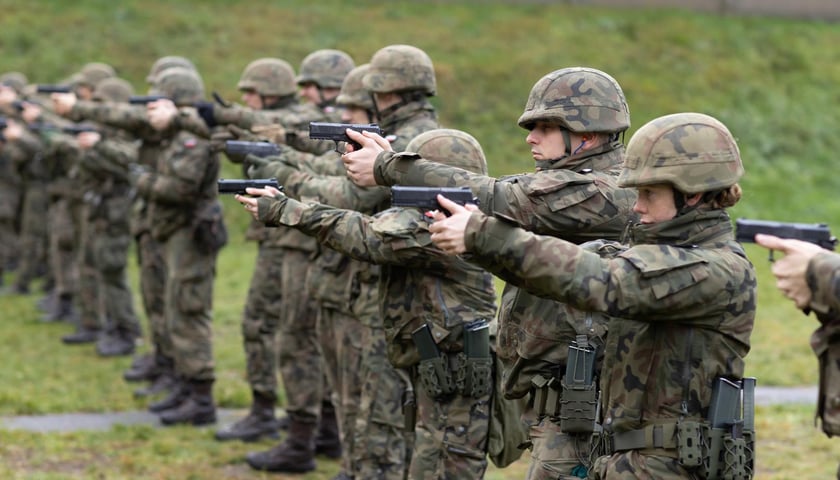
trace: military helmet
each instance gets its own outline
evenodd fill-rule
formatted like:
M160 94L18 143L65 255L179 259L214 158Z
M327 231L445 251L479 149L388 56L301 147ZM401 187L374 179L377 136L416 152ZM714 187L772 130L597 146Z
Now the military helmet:
M180 105L193 103L204 99L204 92L203 81L196 71L181 67L173 67L162 71L156 79L154 84L150 90L150 95L163 95L169 98L175 103Z
M358 107L370 110L374 109L373 100L368 91L364 88L362 80L369 70L371 64L364 64L355 68L349 72L342 83L340 92L336 99L337 105L352 107Z
M340 88L345 77L355 66L353 59L346 53L340 50L328 49L322 49L311 53L304 58L300 66L299 75L295 78L298 85L306 83L314 83L321 88Z
M134 92L132 85L125 80L117 77L113 77L102 80L94 89L92 97L93 101L110 102L128 102L129 98Z
M264 96L286 96L296 93L297 87L294 78L294 70L288 62L278 58L260 58L247 65L242 74L237 86L238 90L253 90Z
M434 67L430 57L422 50L416 47L408 45L390 45L381 49L374 54L370 62L370 70L363 80L364 87L370 91L378 93L409 91L421 91L430 96L436 95L436 83Z
M580 67L572 67L554 71L541 78L533 87L529 95L524 111L518 121L519 126L530 130L537 121L555 123L572 132L579 133L592 132L617 133L628 129L630 125L629 108L622 89L614 78L603 72L592 68Z
M22 72L8 72L0 75L0 84L7 86L14 90L17 94L21 94L24 88L28 83L27 78Z
M679 191L688 194L720 190L735 184L744 172L738 147L732 135L724 124L710 116L698 113L677 113L656 118L641 127L628 142L624 164L618 183L623 187L637 187L646 185L666 183L673 185Z
M465 169L475 173L487 174L487 163L482 147L474 137L463 131L451 129L433 129L425 132L413 138L407 146L406 151L417 153L425 159Z
M147 83L152 84L159 73L169 68L176 67L182 67L191 70L196 71L195 65L187 58L180 56L165 56L157 59L152 66L146 78Z
M86 63L77 74L73 76L73 83L77 85L82 85L95 88L98 83L107 78L112 78L116 76L114 68L107 64L99 62Z

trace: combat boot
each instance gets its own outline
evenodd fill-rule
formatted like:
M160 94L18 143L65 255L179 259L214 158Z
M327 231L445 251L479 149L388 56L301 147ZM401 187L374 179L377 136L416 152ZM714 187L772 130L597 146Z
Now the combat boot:
M79 326L74 333L66 335L61 338L62 342L66 344L83 344L96 342L100 333L100 329L96 329L83 326Z
M160 412L160 418L163 425L190 424L198 426L216 422L216 409L212 394L213 381L201 381L193 380L188 382L188 389L189 393L185 401L176 407Z
M249 414L242 419L228 426L218 430L215 434L215 438L220 441L237 440L248 442L259 440L263 436L271 438L279 438L277 420L275 414L276 396L272 393L264 393L253 390L253 402Z
M134 396L138 398L159 394L165 392L170 392L174 391L178 383L175 376L174 369L174 361L162 354L157 350L152 359L153 366L148 369L150 378L154 374L153 380L145 387L139 388L134 391Z
M175 378L169 394L160 401L151 403L148 407L149 412L158 413L175 408L184 403L189 396L190 392L189 388L185 381L178 378Z
M315 453L326 456L332 459L337 459L341 457L342 453L342 448L338 425L334 406L331 402L327 401L322 403L322 409L317 432L315 436Z
M77 322L79 318L74 306L71 294L61 294L57 297L57 301L53 302L52 308L41 317L41 321L47 323L63 321L73 323Z
M246 462L255 470L293 473L303 473L311 471L316 468L314 457L314 437L315 423L302 422L291 416L288 436L283 442L273 448L266 451L247 453Z
M154 353L147 353L145 354L134 358L130 367L123 372L123 378L128 382L138 382L148 380L154 380L162 373L158 367Z
M116 330L114 331L106 332L98 338L96 345L96 350L99 356L106 357L131 355L134 351L136 347L135 340L135 335L122 331Z

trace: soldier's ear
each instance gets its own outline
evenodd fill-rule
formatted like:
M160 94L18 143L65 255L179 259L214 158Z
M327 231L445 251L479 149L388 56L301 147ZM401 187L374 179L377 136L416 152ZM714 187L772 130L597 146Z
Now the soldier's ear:
M700 193L695 193L697 194L689 195L684 195L686 205L690 206L694 206L700 202L704 194Z

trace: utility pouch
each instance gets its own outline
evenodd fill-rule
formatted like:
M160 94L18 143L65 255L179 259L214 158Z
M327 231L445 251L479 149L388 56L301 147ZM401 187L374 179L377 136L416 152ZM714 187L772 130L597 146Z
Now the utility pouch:
M688 469L699 467L703 461L703 453L705 449L703 430L700 423L695 421L680 421L677 426L678 459L680 464Z
M457 381L458 387L464 396L478 398L489 394L492 388L492 365L493 361L490 353L489 332L489 323L485 320L477 320L466 325L464 331L464 354L457 373Z
M561 431L569 433L593 433L598 413L598 391L597 384L594 380L595 374L595 349L589 346L586 336L580 334L576 340L570 344L566 369L566 373L561 383L560 410L559 414Z
M429 396L436 399L454 393L456 386L446 356L442 356L433 338L428 324L424 324L412 333L412 340L419 353L421 359L418 366L418 375L421 385Z
M722 478L726 480L747 480L751 477L747 468L745 439L742 437L738 438L734 438L730 435L725 437L723 441L724 452L724 465Z

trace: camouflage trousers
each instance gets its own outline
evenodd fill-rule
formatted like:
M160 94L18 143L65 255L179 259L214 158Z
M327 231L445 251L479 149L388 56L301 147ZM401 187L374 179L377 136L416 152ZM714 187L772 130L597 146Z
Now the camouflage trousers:
M91 207L84 208L81 227L79 301L82 325L92 318L98 321L104 318L107 322L104 326L106 330L134 337L140 335L140 325L133 306L133 298L126 273L128 251L131 240L128 221L131 200L125 197L105 198L96 208L100 215L91 218Z
M47 264L47 220L45 216L48 211L49 200L44 193L44 183L38 183L28 184L25 190L21 214L20 247L20 263L18 267L15 283L18 288L28 288L33 279L38 275L38 269Z
M18 260L19 256L19 238L15 228L14 218L0 218L0 276L5 270L6 266L10 263Z
M217 252L211 254L203 253L196 245L192 228L186 227L176 231L164 242L164 258L167 269L166 284L164 299L164 313L173 348L173 356L176 376L188 381L214 381L214 364L212 346L212 311L213 289Z
M283 295L283 290L277 286L282 282L283 262L287 250L280 248L273 248L260 245L251 279L242 317L242 330L246 362L246 373L248 382L252 390L269 395L277 395L277 345Z
M680 465L678 459L665 456L645 455L635 450L631 450L600 457L595 461L588 478L595 480L665 479L700 479L697 475L688 471Z
M167 275L167 270L163 254L163 245L152 237L150 231L144 231L135 238L136 242L139 269L141 297L143 306L147 319L152 345L157 354L170 359L174 358L173 348L164 311L164 303Z
M48 227L49 231L48 242L48 253L49 265L55 281L56 293L61 296L76 294L79 276L78 259L82 203L66 199L60 199L50 204L48 211Z
M354 317L344 312L322 305L318 312L317 323L317 332L324 361L325 371L332 394L332 402L335 408L342 445L342 467L345 472L351 472L353 467L354 449L354 432L361 392L361 362L364 337L364 326Z
M526 478L530 480L547 480L585 478L589 462L591 435L576 435L563 433L558 423L548 417L544 417L537 423L530 426L529 436L532 443L531 452L531 460L528 473Z
M478 398L467 397L457 394L441 399L430 398L418 381L414 381L417 402L417 422L415 428L415 444L409 469L409 479L443 480L482 479L488 464L486 454L492 392Z
M320 415L322 401L328 397L325 373L316 330L316 306L308 291L302 288L309 270L311 261L309 252L285 248L279 286L283 296L278 335L278 363L286 397L286 410L299 421L308 422L316 422ZM273 279L273 288L278 289L277 279Z

